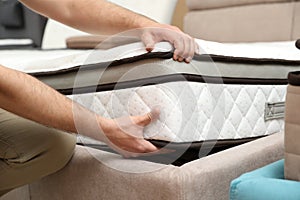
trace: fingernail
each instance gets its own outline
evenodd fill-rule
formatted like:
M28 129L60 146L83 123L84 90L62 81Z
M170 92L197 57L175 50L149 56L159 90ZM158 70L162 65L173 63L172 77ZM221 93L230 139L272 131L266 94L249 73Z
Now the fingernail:
M193 58L189 57L184 60L188 63L190 63L192 59Z
M152 118L152 113L150 112L151 113L147 113L147 116L150 121L154 120Z
M161 111L161 107L158 105L154 107L151 109L151 116L153 121L157 120L159 118Z
M146 51L150 52L154 50L153 49L152 47L146 47Z

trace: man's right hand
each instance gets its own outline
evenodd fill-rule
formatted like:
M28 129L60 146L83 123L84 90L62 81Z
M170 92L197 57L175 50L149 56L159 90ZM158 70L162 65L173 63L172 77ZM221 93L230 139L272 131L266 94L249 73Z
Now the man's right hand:
M157 147L156 147L148 141L143 138L143 134L144 128L152 122L158 119L160 113L159 109L153 109L152 111L144 115L137 116L123 117L115 119L105 119L101 118L99 121L100 126L106 137L104 142L108 144L112 148L125 157L136 157L144 154L158 151Z
M181 31L180 29L174 26L169 25L165 24L157 24L149 28L145 28L141 37L141 39L143 42L145 46L147 51L149 51L149 52L153 50L156 43L163 41L167 41L171 43L174 47L174 52L173 59L180 62L184 61L187 63L191 62L191 61L194 56L194 54L198 52L199 50L198 44L196 43L195 39Z

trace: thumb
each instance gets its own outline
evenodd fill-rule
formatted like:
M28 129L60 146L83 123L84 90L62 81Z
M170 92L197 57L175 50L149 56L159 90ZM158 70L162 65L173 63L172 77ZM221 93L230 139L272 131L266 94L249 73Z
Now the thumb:
M146 126L150 124L151 122L156 121L159 117L160 113L160 109L159 108L155 108L151 110L152 111L144 115L138 117L137 124L142 126Z

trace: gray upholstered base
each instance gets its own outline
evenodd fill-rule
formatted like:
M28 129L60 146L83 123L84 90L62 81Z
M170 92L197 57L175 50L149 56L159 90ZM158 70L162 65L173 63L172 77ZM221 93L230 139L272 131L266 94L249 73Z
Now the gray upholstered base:
M283 158L283 134L276 134L240 146L229 149L201 159L190 162L180 167L169 165L165 165L138 160L123 159L116 155L94 149L90 152L116 168L123 169L123 171L114 169L100 162L93 157L86 148L78 146L70 163L62 170L54 174L34 183L29 186L30 192L31 200L51 200L70 199L83 200L106 199L145 199L149 200L166 199L170 199L174 200L179 199L228 200L228 194L230 181L242 174L267 164ZM141 173L132 173L145 170L149 172ZM7 195L12 195L18 191L16 190ZM12 198L3 198L3 200L7 200ZM153 171L150 169L158 169Z

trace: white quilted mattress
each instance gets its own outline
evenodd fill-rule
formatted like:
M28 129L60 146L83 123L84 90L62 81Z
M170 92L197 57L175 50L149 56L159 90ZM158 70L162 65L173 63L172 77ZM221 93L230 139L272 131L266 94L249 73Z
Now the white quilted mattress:
M12 51L0 51L0 63L5 66L20 70L35 75L41 80L89 108L106 117L114 118L130 114L133 115L142 114L149 111L152 107L159 106L161 110L160 119L146 128L145 133L146 138L177 142L186 142L212 140L232 140L262 136L278 132L283 129L284 122L282 118L265 120L265 103L279 103L285 101L286 77L289 71L300 70L300 51L294 47L294 42L235 44L222 44L198 40L201 49L200 54L189 64L174 62L170 56L171 46L166 43L160 43L153 54L144 55L145 51L141 43L136 43L107 50L75 50L29 51L20 50ZM213 55L211 59L206 54Z
M279 102L284 101L286 86L282 85L277 86L271 85L232 85L228 84L222 85L192 82L171 82L168 83L118 90L76 95L72 96L75 100L106 117L117 117L124 116L129 114L136 115L148 112L153 107L159 105L162 111L160 118L158 121L146 128L145 133L146 138L177 142L187 142L220 139L239 139L260 136L280 132L283 128L283 119L265 121L264 116L265 102Z

